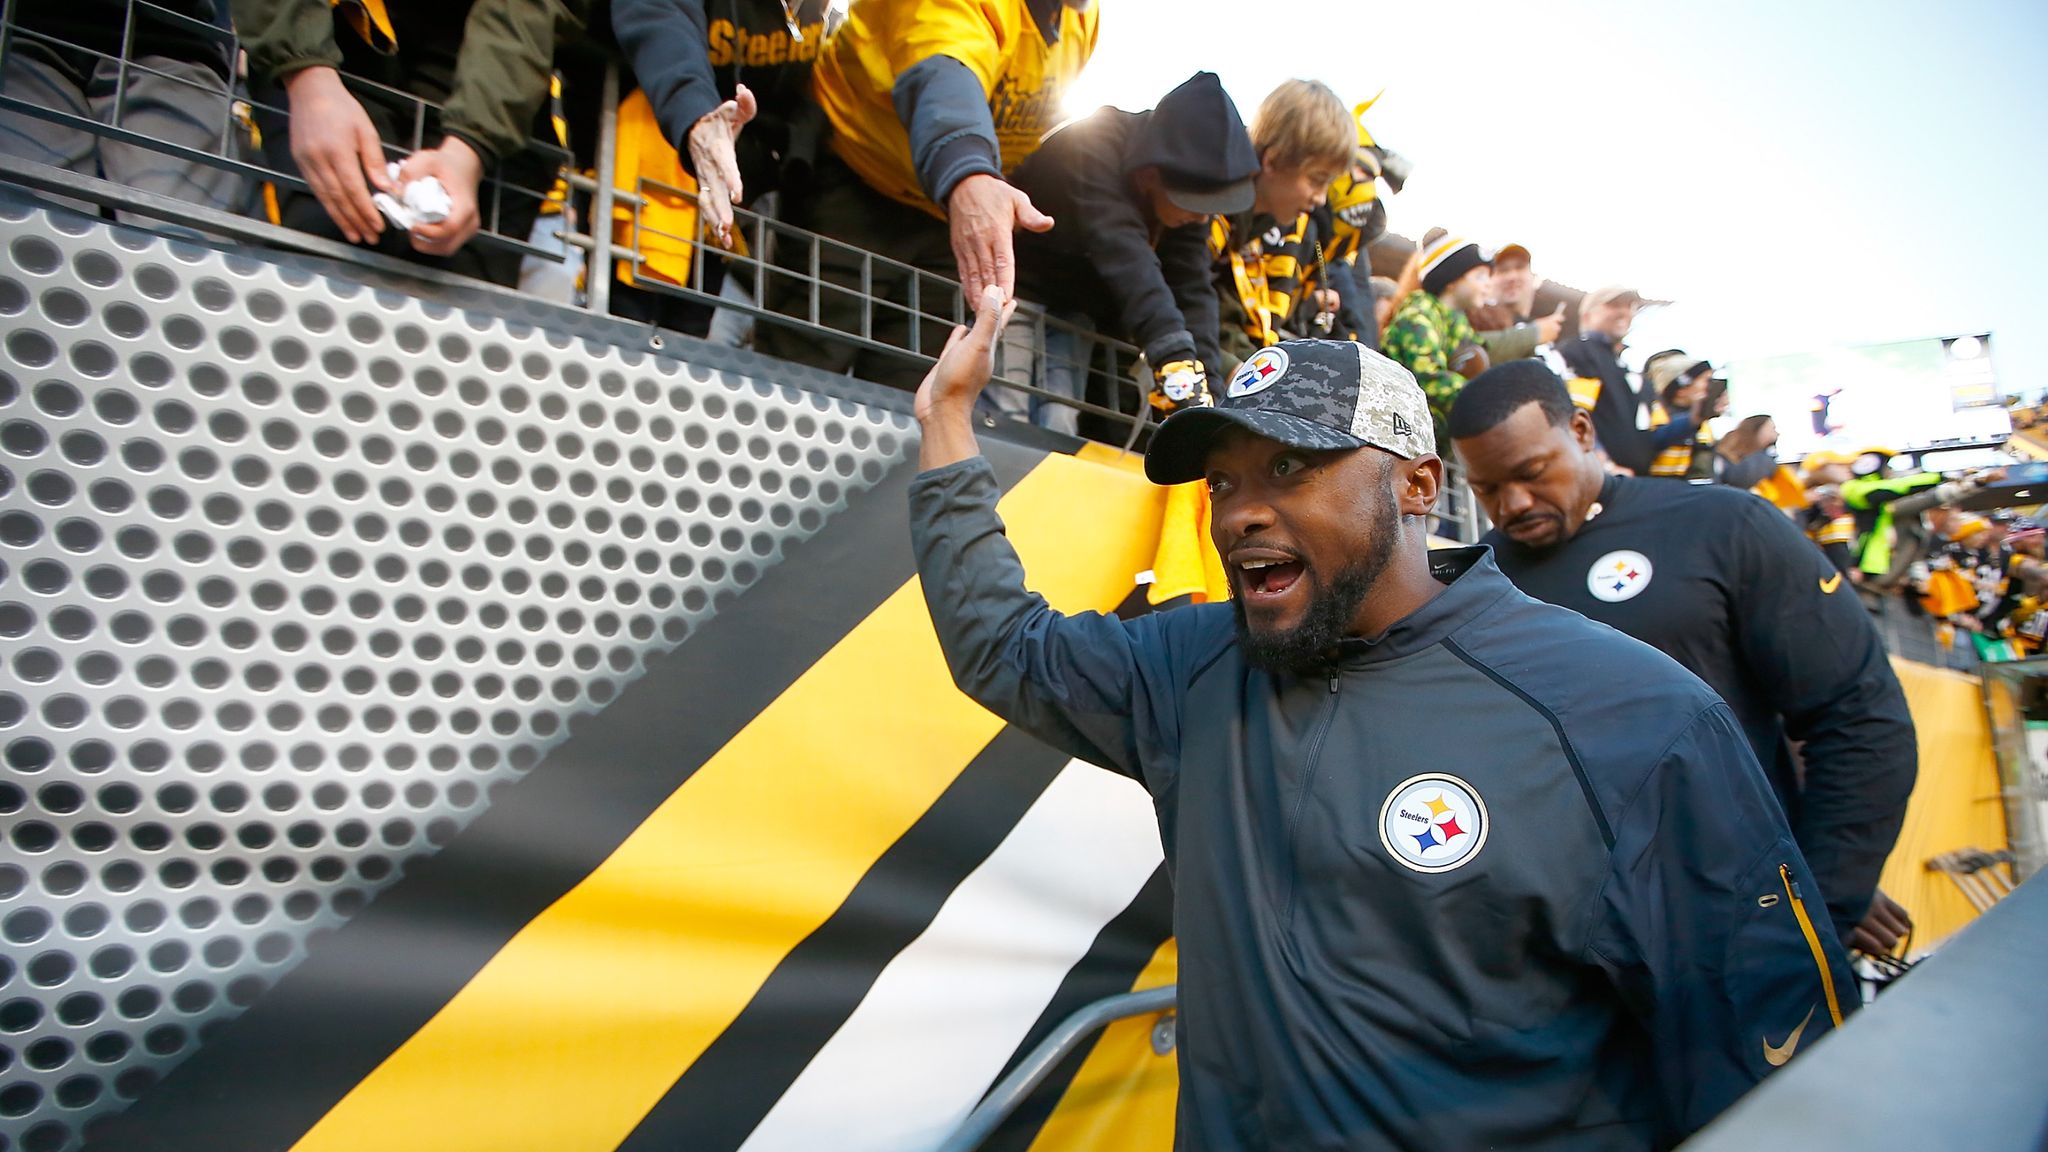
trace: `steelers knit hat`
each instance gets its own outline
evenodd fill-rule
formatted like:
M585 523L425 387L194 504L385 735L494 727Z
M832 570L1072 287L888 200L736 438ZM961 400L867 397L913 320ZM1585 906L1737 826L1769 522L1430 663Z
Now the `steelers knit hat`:
M1474 268L1490 264L1490 256L1481 249L1478 244L1459 236L1445 235L1424 250L1421 267L1421 288L1432 295L1441 295L1444 290Z

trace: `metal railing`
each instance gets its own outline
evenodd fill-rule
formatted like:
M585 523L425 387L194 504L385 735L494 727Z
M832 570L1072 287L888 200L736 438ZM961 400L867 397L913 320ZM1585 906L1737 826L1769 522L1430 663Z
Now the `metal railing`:
M1434 529L1438 534L1465 544L1475 544L1492 526L1475 499L1465 479L1464 469L1447 446L1440 446L1445 468L1445 482L1440 491L1434 516L1436 521Z
M1172 1051L1176 1042L1175 1021L1172 1011L1176 1002L1177 985L1166 986L1108 997L1085 1006L1066 1018L1007 1075L998 1082L955 1131L938 1146L937 1152L975 1152L1068 1055L1101 1029L1119 1020L1153 1014L1165 1014L1153 1030L1153 1051L1162 1056Z
M647 208L659 200L695 204L695 191L635 176L630 185L573 171L570 151L559 142L530 137L527 148L552 162L564 185L590 202L586 222L579 227L576 194L563 203L562 248L553 250L502 226L511 205L524 197L537 214L548 193L487 172L479 192L482 226L474 241L561 263L574 248L586 258L580 305L594 314L611 313L612 268L623 262L635 288L795 328L807 336L927 365L939 352L928 337L968 318L959 282L744 208L734 208L735 230L746 242L731 249L709 247L702 214L692 211L688 234L679 234L648 218ZM290 108L256 101L242 84L212 88L137 61L138 16L215 39L232 60L240 45L230 32L147 0L125 0L121 53L115 57L22 25L15 18L16 0L0 0L0 82L9 77L24 46L36 44L116 66L116 91L109 116L87 117L25 99L0 84L0 109L236 175L248 182L242 220L196 205L185 212L164 196L26 162L0 175L43 194L87 202L211 236L286 247L399 272L392 259L353 245L262 224L253 210L260 185L311 192L303 177L262 164L253 129L258 120L289 121ZM1030 303L1022 303L1000 342L984 419L1026 420L1074 432L1078 416L1096 417L1095 436L1132 448L1157 421L1147 399L1152 380L1139 349ZM168 81L221 102L220 123L211 148L194 148L140 133L124 123L129 79L141 75ZM357 98L400 110L410 138L404 145L383 141L386 157L401 161L424 146L442 105L362 77L343 74L342 81ZM1436 520L1469 543L1486 525L1450 459ZM615 65L606 68L595 160L598 174L612 174L618 152L619 75ZM681 281L649 273L650 247L691 254L690 271ZM743 294L713 291L704 279L711 254L747 285ZM857 321L845 327L825 322L825 293L857 302ZM861 269L857 287L834 283L822 273L827 252ZM792 311L775 308L769 285L778 282L800 286L802 303ZM901 345L882 338L877 329L897 324L907 333ZM662 330L649 326L649 349L663 346ZM614 241L613 221L625 222L627 243ZM1065 420L1044 415L1050 409L1067 409ZM901 299L893 298L885 286L902 286Z
M137 25L140 14L181 32L216 41L228 61L239 59L240 40L230 31L147 0L125 0L120 53L115 56L22 24L16 18L17 0L0 2L0 109L238 176L247 181L245 206L253 207L256 190L263 184L310 193L310 185L299 175L261 163L257 121L288 122L289 108L256 100L246 85L236 81L215 88L143 63L137 55L149 56L147 38L138 44ZM115 92L107 118L87 117L20 97L6 90L18 75L18 58L26 45L62 51L77 59L115 65ZM195 148L127 127L131 80L142 76L169 83L220 105L220 121L212 149ZM501 226L510 201L528 200L537 214L550 190L529 188L501 178L496 165L487 168L477 194L481 226L474 242L511 249L527 256L560 261L564 254L532 244L529 234L505 232ZM410 127L407 144L381 141L386 160L402 162L425 146L429 125L439 123L443 105L359 76L341 73L342 82L358 100L397 110ZM526 147L561 169L571 161L569 150L557 141L529 137Z
M735 245L719 246L711 239L695 190L633 174L624 185L616 172L619 84L616 66L606 70L597 145L597 176L572 174L568 183L593 201L586 228L564 231L563 240L587 254L587 306L600 311L609 307L613 263L625 264L635 288L779 324L820 339L928 366L935 361L946 331L969 320L964 291L959 281L748 209L733 207ZM1105 418L1135 441L1150 417L1140 349L1062 318L1035 303L1021 301L998 350L993 385L1017 399L994 398L994 409L1008 416L1027 417L1029 400ZM743 295L715 291L705 280L709 259L718 259L747 286ZM684 280L652 273L649 268L656 248L690 262ZM686 206L690 231L680 234L648 210L658 204ZM826 322L827 295L854 303L857 318L846 327ZM859 268L857 287L828 280L824 268L848 262ZM770 285L791 285L802 297L793 309L774 307ZM1055 372L1078 383L1077 395L1048 387ZM903 344L881 338L884 327L905 332ZM613 223L624 215L626 242L615 240Z

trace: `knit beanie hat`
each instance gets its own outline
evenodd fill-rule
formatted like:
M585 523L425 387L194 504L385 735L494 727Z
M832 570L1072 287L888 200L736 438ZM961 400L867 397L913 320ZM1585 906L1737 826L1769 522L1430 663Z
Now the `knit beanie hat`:
M1432 295L1441 295L1446 288L1475 267L1490 265L1490 259L1476 243L1460 237L1446 235L1426 250L1421 267L1421 288Z

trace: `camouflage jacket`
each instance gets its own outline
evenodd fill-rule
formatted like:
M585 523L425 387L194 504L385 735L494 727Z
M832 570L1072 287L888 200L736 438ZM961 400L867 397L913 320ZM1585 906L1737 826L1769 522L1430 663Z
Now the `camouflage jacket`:
M1382 342L1382 352L1411 371L1426 394L1437 425L1439 443L1444 443L1444 426L1450 407L1466 380L1451 368L1451 362L1459 347L1479 340L1466 314L1419 288L1403 299L1392 316Z

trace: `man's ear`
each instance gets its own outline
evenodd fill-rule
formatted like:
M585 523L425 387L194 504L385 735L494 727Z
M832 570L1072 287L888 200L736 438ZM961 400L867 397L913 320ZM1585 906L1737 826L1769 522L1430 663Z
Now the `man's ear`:
M1409 460L1396 459L1393 465L1394 492L1399 512L1404 516L1426 516L1434 511L1443 482L1444 468L1442 460L1436 454L1428 454Z
M1573 438L1582 451L1590 452L1595 450L1597 443L1597 436L1590 413L1583 409L1575 407L1571 420L1570 427Z

